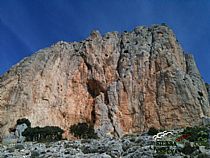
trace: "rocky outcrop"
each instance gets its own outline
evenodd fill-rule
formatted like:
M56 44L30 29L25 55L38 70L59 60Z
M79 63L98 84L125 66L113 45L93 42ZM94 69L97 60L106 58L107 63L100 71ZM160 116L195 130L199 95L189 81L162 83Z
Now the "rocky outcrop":
M206 88L207 88L209 103L210 101L210 85L206 83Z
M109 137L95 140L94 139L70 141L65 140L61 141L44 143L32 142L26 142L23 144L14 145L12 144L4 145L0 144L0 157L39 157L48 158L48 157L77 158L129 158L133 157L138 158L155 158L159 157L164 158L164 157L171 158L176 158L193 157L197 158L202 157L208 158L210 155L210 149L205 145L199 146L195 143L187 140L183 141L170 141L173 139L178 140L176 139L181 137L177 135L173 138L170 136L166 136L168 141L154 141L153 136L145 135L128 135L118 139L114 139Z
M66 141L61 141L49 143L47 145L44 143L27 142L22 145L18 145L14 146L15 145L2 146L0 143L0 156L3 157L41 157L45 158L50 157L60 157L69 158L67 157L76 158L114 158L123 157L121 158L137 157L152 158L155 152L154 149L154 145L151 145L151 141L149 136L147 137L134 136L130 137L126 137L120 140L109 138L100 139L96 140L88 140ZM177 154L173 157L175 157L181 154Z
M50 125L59 126L65 129L69 129L70 125L80 122L87 122L93 125L99 136L107 134L114 134L118 136L129 133L146 131L149 127L154 126L157 128L174 128L202 124L202 116L209 116L209 104L207 91L204 83L197 68L192 55L185 54L182 49L171 29L166 26L160 25L156 25L149 27L137 27L133 31L121 33L114 32L108 33L103 36L97 31L93 31L88 38L80 42L59 42L49 48L43 49L21 61L0 78L0 135L6 134L9 128L13 126L17 119L25 117L29 119L33 126L43 126Z
M6 136L5 135L2 141L2 144L8 144L19 143L23 143L25 141L25 137L21 134L29 127L24 123L22 124L16 125L16 127L12 130L14 131L10 131L10 134Z

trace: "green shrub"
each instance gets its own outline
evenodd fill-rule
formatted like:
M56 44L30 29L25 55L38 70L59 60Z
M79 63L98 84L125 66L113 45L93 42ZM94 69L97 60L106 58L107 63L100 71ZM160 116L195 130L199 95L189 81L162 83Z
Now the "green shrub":
M24 123L29 127L31 127L31 123L28 119L24 118L20 119L19 118L16 122L16 125L19 125Z
M86 139L91 138L95 139L98 138L97 135L94 130L93 126L89 125L86 123L77 123L79 124L75 124L70 127L70 133L71 133L76 137L82 138Z
M188 127L185 129L184 130L182 133L183 134L188 134L191 136L186 139L192 142L199 142L204 141L204 142L208 140L208 129L204 127L200 127L194 126L196 127Z
M186 142L184 148L180 149L182 150L180 151L186 155L191 155L196 149L196 147L192 147L189 142Z
M154 128L156 127L151 127L150 129L149 127L148 134L149 135L155 135L159 132L158 129Z
M55 141L60 140L62 139L62 135L64 131L60 128L56 126L46 126L44 127L38 127L32 128L28 128L23 132L23 136L25 136L27 141Z

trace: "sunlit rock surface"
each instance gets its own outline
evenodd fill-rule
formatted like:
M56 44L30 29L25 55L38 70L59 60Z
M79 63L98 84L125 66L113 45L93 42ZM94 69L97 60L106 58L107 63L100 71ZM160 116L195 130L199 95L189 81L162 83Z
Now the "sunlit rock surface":
M59 42L48 48L43 49L24 59L14 66L0 78L0 135L4 135L8 133L8 129L14 126L17 119L25 117L29 119L33 126L40 126L53 125L58 126L66 130L72 125L79 122L87 122L94 125L94 127L99 136L110 135L121 136L126 133L142 132L148 130L149 127L164 128L169 129L202 124L202 116L210 116L209 107L208 94L206 88L192 55L184 53L171 29L163 25L154 25L150 27L137 27L133 31L121 33L115 32L110 32L102 36L98 31L93 31L88 38L80 42Z

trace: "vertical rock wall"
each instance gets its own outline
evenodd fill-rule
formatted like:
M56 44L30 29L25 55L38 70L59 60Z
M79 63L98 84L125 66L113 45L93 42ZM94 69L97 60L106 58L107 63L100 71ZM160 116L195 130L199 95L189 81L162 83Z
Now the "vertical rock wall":
M210 103L210 85L206 83L206 86L208 94L208 99Z
M29 57L24 59L12 68L0 78L0 135L5 135L10 127L14 126L17 119L24 117L28 118L34 126L56 125L67 130L73 124L80 122L86 122L93 124L99 136L107 134L114 134L117 136L121 136L126 133L139 132L146 131L149 127L154 126L157 128L175 128L201 124L203 116L209 116L209 103L207 90L198 70L192 55L184 53L171 29L166 26L160 25L155 25L150 27L137 27L133 31L121 33L114 32L108 33L103 36L97 31L93 31L88 38L80 42L66 43L68 42L59 42L49 48L41 50Z

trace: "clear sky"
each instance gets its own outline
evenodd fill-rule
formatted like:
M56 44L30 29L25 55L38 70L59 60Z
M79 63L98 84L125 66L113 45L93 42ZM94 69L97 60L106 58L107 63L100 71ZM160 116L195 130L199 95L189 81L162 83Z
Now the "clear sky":
M210 83L210 4L210 0L0 0L0 74L2 74L8 70L11 66L15 64L23 58L33 53L42 48L47 47L56 42L61 40L68 41L79 41L87 37L92 29L98 29L102 33L113 31L119 31L130 30L139 25L144 25L148 26L152 24L165 23L173 29L184 50L193 54L195 58L200 71L205 81Z

